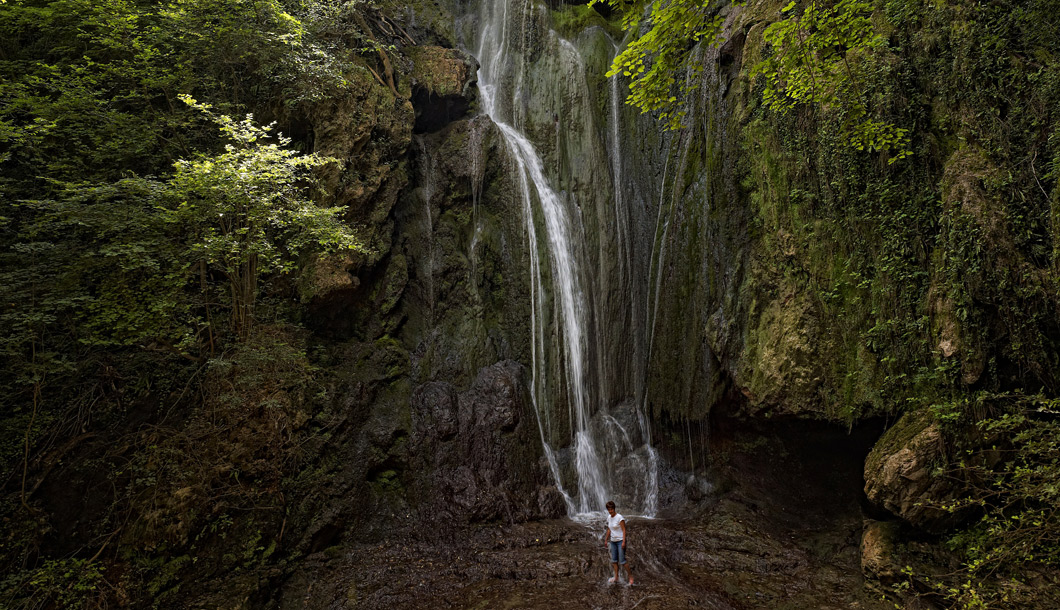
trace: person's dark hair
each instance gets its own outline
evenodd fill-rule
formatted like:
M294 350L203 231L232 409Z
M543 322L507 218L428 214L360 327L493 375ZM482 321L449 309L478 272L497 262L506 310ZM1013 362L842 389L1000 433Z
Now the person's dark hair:
M614 509L616 506L614 502L612 501L608 501L605 506L608 509Z

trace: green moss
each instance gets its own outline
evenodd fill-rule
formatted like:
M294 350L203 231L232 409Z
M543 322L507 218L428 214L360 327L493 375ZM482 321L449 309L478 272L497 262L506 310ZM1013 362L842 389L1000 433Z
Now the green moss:
M1039 263L1054 258L1056 188L1033 170L1032 157L1056 154L1056 148L1034 140L1035 129L1056 129L1057 116L1023 112L1053 94L1059 73L1056 47L1030 25L1046 8L1039 2L972 11L960 3L929 6L916 0L890 0L873 19L886 19L892 46L857 67L865 95L902 126L922 126L913 133L917 162L887 167L886 160L850 150L840 141L842 114L830 108L800 108L785 114L772 113L758 105L760 92L744 71L743 105L739 112L747 171L742 182L751 206L753 281L749 284L750 318L745 339L747 367L754 372L754 393L768 396L782 379L764 373L762 341L777 326L793 331L776 309L792 293L810 294L816 312L813 316L828 332L819 338L821 393L825 413L846 420L929 404L975 383L1015 386L1055 383L1048 371L1056 368L1057 338L1046 318L1057 315L1057 302L1041 296L1057 290L1057 267ZM1042 61L1042 72L1028 79L1028 66L1020 61L991 63L988 57L1004 56L1015 48ZM745 67L764 53L759 24L751 28L744 51ZM963 83L988 79L992 93L962 94ZM768 2L747 7L746 23L757 21ZM952 356L940 356L942 339L959 350ZM893 105L894 98L910 100L907 106ZM1008 118L998 121L1008 104Z
M386 470L376 475L373 479L368 482L373 494L380 496L402 496L405 492L405 486L398 472L394 470Z
M471 69L464 55L455 50L434 46L415 46L404 49L405 55L414 62L410 77L428 90L432 95L449 96L461 95L465 84L471 73Z
M924 412L917 412L904 415L878 440L872 451L866 459L865 468L866 472L875 472L879 471L882 461L906 447L908 447L911 441L929 427L933 422L932 416Z
M614 40L621 40L624 36L619 23L615 21L609 21L593 8L587 4L561 4L559 9L550 11L554 28L562 37L571 39L581 32L591 27L599 27L605 30Z
M374 0L373 5L385 10L388 14L396 16L410 14L416 25L442 39L440 42L456 40L453 15L457 13L451 0Z

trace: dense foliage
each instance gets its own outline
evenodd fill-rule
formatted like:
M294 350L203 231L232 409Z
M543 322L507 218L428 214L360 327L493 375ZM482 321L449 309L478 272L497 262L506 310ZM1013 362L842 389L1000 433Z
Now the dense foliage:
M300 122L314 104L347 88L353 59L379 56L380 48L363 28L360 3L264 0L103 0L25 0L0 3L0 392L0 461L6 476L0 508L6 526L0 544L0 607L91 606L99 599L154 598L177 585L174 576L188 561L173 550L224 532L226 511L242 504L275 504L276 486L292 456L291 436L306 418L300 411L315 376L301 347L294 272L319 252L364 250L318 184L314 173L331 160L303 152L313 146ZM42 501L58 473L82 486L92 505L44 508ZM75 533L64 528L80 510L92 521ZM121 557L121 580L100 561L105 557ZM299 141L277 133L282 129L301 133ZM263 551L252 546L246 560L261 558ZM252 112L273 123L262 127Z
M799 103L839 109L843 114L843 137L858 151L895 151L890 163L909 156L907 130L875 117L869 110L863 84L863 62L886 45L884 38L876 33L870 18L874 5L866 0L841 0L835 3L812 2L801 4L793 0L781 10L783 17L769 25L763 36L771 51L752 67L749 78L762 77L766 83L762 101L774 111L792 111ZM694 45L716 46L725 42L724 19L718 3L678 0L666 2L622 2L617 0L607 4L622 11L624 29L637 35L615 59L608 76L622 74L630 79L628 102L644 112L654 112L671 129L679 129L687 112L683 107L685 98L701 86L704 63L702 50L692 51ZM642 14L649 25L642 30Z
M773 51L751 69L751 78L762 76L766 82L762 100L772 111L790 111L801 103L841 109L843 116L842 132L854 148L860 151L877 151L897 149L897 154L888 161L892 163L910 155L904 148L908 141L906 129L873 119L867 108L858 69L864 62L865 56L885 45L883 37L875 33L871 19L872 3L862 0L841 0L832 7L810 1L799 15L780 20L770 25L764 32L764 41ZM797 3L792 1L783 9L782 13L791 13Z
M1016 606L1044 598L1044 605L1057 600L1048 593L1040 590L1060 564L1060 400L1041 396L1003 395L983 393L973 399L934 406L935 414L957 438L953 463L941 466L937 476L954 478L968 489L967 493L944 506L946 510L982 515L972 526L953 535L947 542L966 559L955 577L935 579L932 584L961 608L984 608ZM918 575L910 568L910 578Z
M209 114L231 140L224 153L195 160L178 160L169 188L179 202L172 211L169 221L189 225L192 238L191 251L201 259L201 265L216 267L227 280L233 328L244 340L251 332L260 276L271 273L289 273L295 270L299 255L306 251L335 248L351 250L359 247L353 235L337 218L340 208L322 208L304 196L298 183L309 179L306 171L333 161L316 155L300 155L285 147L291 141L281 136L278 143L265 143L272 127L256 127L250 114L242 121L211 114L208 106L182 96L184 101Z

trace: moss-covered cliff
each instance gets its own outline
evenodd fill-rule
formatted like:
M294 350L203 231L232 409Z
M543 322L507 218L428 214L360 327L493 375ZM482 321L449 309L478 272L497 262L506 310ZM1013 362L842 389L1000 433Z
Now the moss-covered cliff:
M370 541L449 545L458 532L564 514L540 440L554 441L563 477L574 474L564 363L558 355L563 332L547 269L536 285L526 214L516 162L482 105L472 47L480 18L471 6L428 3L231 2L17 2L1 4L0 154L3 264L3 466L0 606L305 607L317 581L308 572ZM904 595L914 589L951 604L1004 603L1046 609L1056 588L1056 421L1060 360L1060 26L1050 1L882 0L857 5L883 43L854 54L838 98L773 110L754 67L780 52L765 37L769 25L798 17L810 3L765 0L696 7L720 18L721 45L691 45L693 93L675 100L687 113L676 132L618 102L628 78L607 79L607 65L623 45L619 16L601 7L532 4L519 14L518 90L510 109L578 225L586 307L588 391L600 428L647 429L664 454L662 501L707 512L726 491L712 488L702 464L715 458L718 472L761 450L760 465L827 464L832 454L816 446L868 421L890 427L863 462L865 428L835 456L844 486L864 471L867 524L862 545L864 574ZM314 177L318 204L337 207L362 247L297 255L257 278L252 332L227 322L235 304L229 274L199 248L208 224L173 224L196 201L170 188L174 160L212 158L225 144L178 95L187 92L224 114L276 121L298 151L335 158ZM851 143L847 101L856 100L877 120L908 131L906 149L860 150ZM357 587L335 576L321 605L357 603ZM770 537L735 520L720 538ZM553 403L534 394L551 382L558 389ZM790 548L769 542L779 566ZM575 560L542 570L578 572ZM797 484L763 477L794 495ZM653 425L636 421L642 404ZM854 506L853 487L839 504Z
M1055 402L1060 348L1060 288L1056 252L1058 86L1060 75L1060 31L1048 3L926 3L911 1L868 3L862 8L883 42L868 52L847 51L844 100L863 102L875 119L909 130L908 157L892 160L893 151L870 152L851 146L843 104L798 104L782 113L763 102L764 81L753 69L779 50L765 38L770 24L798 18L806 3L754 2L727 14L720 51L698 50L709 65L694 97L686 100L687 126L678 136L676 181L667 186L679 197L669 238L684 270L711 253L715 262L669 285L678 301L658 315L695 322L714 362L708 374L681 382L679 358L695 351L677 346L698 341L670 327L655 342L675 355L669 362L653 362L665 385L692 384L707 399L659 402L661 411L700 420L720 408L741 418L800 418L851 423L870 417L905 415L880 442L865 468L869 501L923 530L955 532L954 527L995 511L1037 512L1035 499L1006 482L1004 493L983 492L982 477L1004 479L1004 470L1025 463L1028 429L1049 435L1048 404ZM958 536L953 544L964 552L972 590L988 570L1018 570L1005 544ZM1001 592L989 588L950 596L951 603L996 603L1009 594L1032 606L1051 603L1016 585ZM1047 543L1027 553L1028 566L1056 565ZM992 520L993 528L976 526L977 535L1009 540L1009 532ZM1052 449L1029 460L1051 473ZM983 450L1003 439L1010 454L992 457ZM1036 532L1048 540L1057 522L1045 518ZM1039 422L1016 424L1005 418L1026 416Z
M761 101L762 81L751 76L752 68L774 51L762 40L766 26L782 18L779 3L752 3L727 21L728 42L709 60L722 75L720 87L707 70L700 100L688 100L689 117L678 162L676 193L703 184L682 203L684 223L704 214L700 227L676 243L692 253L722 250L727 242L741 240L700 275L700 281L726 274L741 275L695 298L697 308L718 312L717 320L700 324L746 402L747 413L782 415L789 412L838 421L897 411L979 389L1054 393L1058 334L1054 210L1056 33L1050 29L1045 5L979 8L889 2L876 7L872 21L885 36L886 46L858 59L852 78L877 117L910 130L912 155L890 165L887 154L859 151L843 137L843 108L801 105L786 113L771 112ZM681 290L697 280L676 281L673 290Z

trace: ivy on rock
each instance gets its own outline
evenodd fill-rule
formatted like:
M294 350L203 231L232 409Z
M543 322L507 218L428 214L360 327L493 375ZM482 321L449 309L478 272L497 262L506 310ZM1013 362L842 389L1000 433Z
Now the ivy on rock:
M867 0L841 0L834 4L814 0L803 5L793 0L781 10L781 18L770 24L763 35L770 51L750 69L751 78L761 77L765 82L763 103L774 112L790 112L800 105L842 114L843 137L856 151L891 151L890 164L910 155L908 130L872 114L857 72L863 58L886 50L886 40L875 32L871 19L873 4ZM628 102L645 113L655 113L669 130L681 129L686 114L685 99L702 85L703 60L694 48L698 45L720 45L723 41L726 3L697 0L599 0L622 12L622 28L637 35L615 59L607 76L623 75L630 79Z

